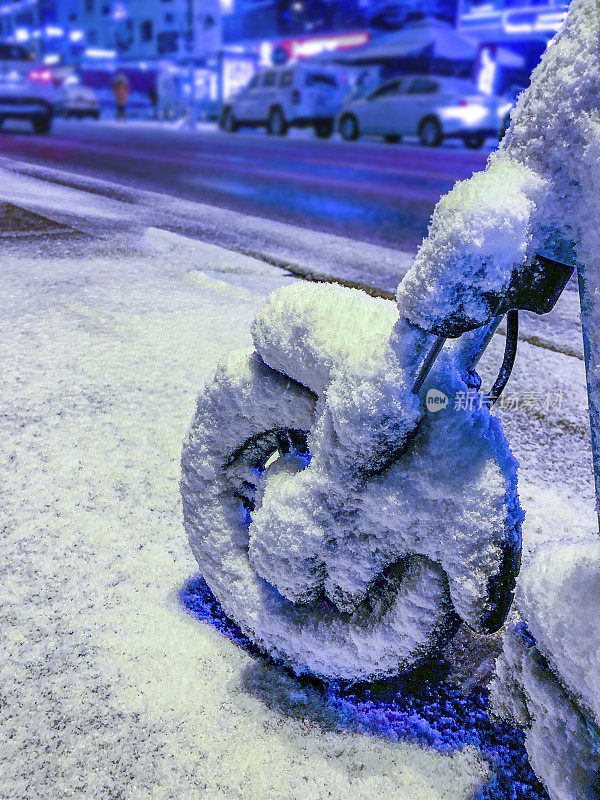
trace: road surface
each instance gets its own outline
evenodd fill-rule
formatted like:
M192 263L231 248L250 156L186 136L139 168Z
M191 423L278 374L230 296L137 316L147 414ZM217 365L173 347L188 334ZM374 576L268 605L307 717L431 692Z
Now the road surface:
M326 142L314 139L310 133L294 133L284 138L272 138L259 131L229 135L207 127L194 132L162 127L148 123L89 123L57 121L51 136L34 136L25 128L5 126L0 139L0 154L33 163L45 165L205 203L414 253L424 234L435 203L455 182L484 167L488 151L470 152L452 143L433 150L413 144L387 145L374 140L348 143L335 138Z

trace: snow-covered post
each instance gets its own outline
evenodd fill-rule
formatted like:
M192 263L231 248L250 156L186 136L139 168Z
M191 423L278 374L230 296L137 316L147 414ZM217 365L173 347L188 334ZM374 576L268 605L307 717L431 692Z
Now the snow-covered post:
M591 433L596 493L596 504L600 525L600 288L597 272L594 276L591 270L582 267L578 269L581 305L581 312L587 380Z

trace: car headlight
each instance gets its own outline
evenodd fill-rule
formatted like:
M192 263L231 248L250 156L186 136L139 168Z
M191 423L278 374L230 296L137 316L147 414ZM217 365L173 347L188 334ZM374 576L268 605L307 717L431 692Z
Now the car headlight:
M485 119L489 112L487 107L478 103L466 103L444 109L444 116L448 118L457 119L468 126L473 126Z

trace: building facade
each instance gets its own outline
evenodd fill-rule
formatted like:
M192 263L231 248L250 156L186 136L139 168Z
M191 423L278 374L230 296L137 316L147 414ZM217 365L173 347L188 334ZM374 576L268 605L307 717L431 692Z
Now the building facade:
M222 0L224 17L224 39L229 43L259 39L273 39L338 33L361 29L380 31L395 30L414 18L433 16L454 23L458 0Z
M25 44L48 63L70 63L87 58L113 57L128 60L152 60L165 58L180 61L192 57L199 61L217 53L222 45L220 0L4 0L0 1L0 40Z
M478 41L483 51L488 53L487 59L493 59L500 48L509 50L523 59L523 74L528 75L538 62L548 43L558 30L566 17L569 5L566 0L462 0L457 17L457 26L460 31Z
M219 0L120 0L110 3L105 0L80 0L82 25L86 32L88 49L115 51L119 57L130 59L158 59L163 58L180 59L192 55L196 58L204 58L217 53L221 45L221 18Z
M15 42L26 46L38 56L53 54L56 60L67 58L81 49L80 43L83 39L81 30L70 36L68 32L77 30L77 23L79 0L26 0L3 0L0 4L0 41Z

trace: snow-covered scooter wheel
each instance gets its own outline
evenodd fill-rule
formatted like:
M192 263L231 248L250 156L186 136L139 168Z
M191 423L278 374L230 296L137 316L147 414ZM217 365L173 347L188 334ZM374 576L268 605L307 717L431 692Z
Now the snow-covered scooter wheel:
M363 602L353 612L341 612L324 595L308 603L292 603L256 572L249 558L249 530L259 479L270 456L293 451L300 468L304 457L307 462L306 437L315 424L316 396L307 388L267 366L255 351L236 351L221 361L199 397L196 413L182 453L183 476L181 483L185 525L193 551L205 579L224 610L259 647L298 673L310 673L330 679L367 680L394 675L416 666L442 647L455 629L455 616L444 569L423 555L409 556L395 563L380 576Z

